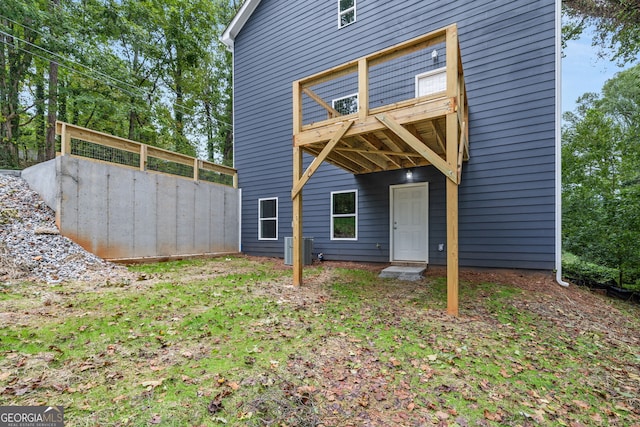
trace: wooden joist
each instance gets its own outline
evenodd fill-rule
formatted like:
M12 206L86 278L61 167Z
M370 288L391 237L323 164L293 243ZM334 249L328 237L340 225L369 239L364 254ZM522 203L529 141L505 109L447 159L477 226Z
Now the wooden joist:
M409 132L408 130L404 128L397 122L387 115L377 115L376 118L401 138L418 153L420 154L443 173L446 177L456 183L457 183L457 175L451 167L451 165Z
M398 110L388 111L384 114L392 119L402 125L436 119L454 111L455 101L451 98L438 98L419 105L415 105ZM318 142L322 142L331 140L336 132L341 128L341 122L345 120L347 116L333 122L329 120L321 127L315 126L311 127L307 126L303 127L300 133L294 134L294 146L302 146ZM384 130L385 126L378 121L374 116L369 116L363 121L357 121L357 117L348 118L354 121L354 124L345 135L347 137L362 135Z

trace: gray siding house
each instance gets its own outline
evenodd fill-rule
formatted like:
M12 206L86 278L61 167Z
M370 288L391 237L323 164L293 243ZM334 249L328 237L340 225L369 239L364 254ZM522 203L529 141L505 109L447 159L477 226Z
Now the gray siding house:
M558 123L557 95L559 2L552 0L401 1L359 0L292 1L286 0L247 0L222 37L233 53L234 75L234 155L242 196L241 249L245 254L284 257L285 238L293 235L292 185L295 163L291 144L324 131L313 126L326 120L332 127L324 140L329 140L344 118L357 118L360 111L404 106L408 98L418 99L423 106L446 88L447 56L454 52L437 31L446 28L456 32L464 98L447 104L450 112L462 111L460 137L466 144L459 152L464 162L458 187L458 245L460 266L536 269L551 270L559 266ZM314 257L321 252L326 260L447 263L447 175L420 155L388 129L372 134L358 134L355 124L336 145L336 151L327 157L304 186L303 236L313 238ZM442 141L448 128L443 115L404 127L443 159L447 151ZM303 148L303 170L310 166L323 147L310 143ZM334 69L332 79L323 75L296 95L294 82ZM388 49L411 40L416 40L397 61ZM371 66L364 81L356 67L361 57ZM392 59L377 66L379 51L384 51ZM295 109L298 94L301 104Z

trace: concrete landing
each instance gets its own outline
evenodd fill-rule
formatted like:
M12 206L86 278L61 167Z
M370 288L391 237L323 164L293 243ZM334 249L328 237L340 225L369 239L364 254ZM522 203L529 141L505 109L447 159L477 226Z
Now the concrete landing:
M384 269L379 275L380 278L396 278L400 280L413 281L421 280L423 277L422 275L427 268L424 266L391 266Z

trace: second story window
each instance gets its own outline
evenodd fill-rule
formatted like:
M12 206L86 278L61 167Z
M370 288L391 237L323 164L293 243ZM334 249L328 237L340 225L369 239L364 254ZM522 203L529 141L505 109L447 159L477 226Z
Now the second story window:
M341 98L333 99L332 102L332 107L342 115L346 115L354 113L358 111L358 94L356 93Z
M356 21L356 0L338 0L339 12L338 18L339 22L339 28L346 26Z

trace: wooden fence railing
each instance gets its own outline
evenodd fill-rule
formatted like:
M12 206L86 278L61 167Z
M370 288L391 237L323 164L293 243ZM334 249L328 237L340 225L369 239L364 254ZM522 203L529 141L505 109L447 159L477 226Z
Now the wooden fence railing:
M221 183L238 187L238 174L236 169L177 153L157 147L148 145L100 132L63 122L56 121L56 134L61 136L61 144L60 155L74 155L117 164L122 166L139 168L142 172L148 170L191 178L196 181L200 180ZM91 149L83 151L81 147L86 143L91 143Z

